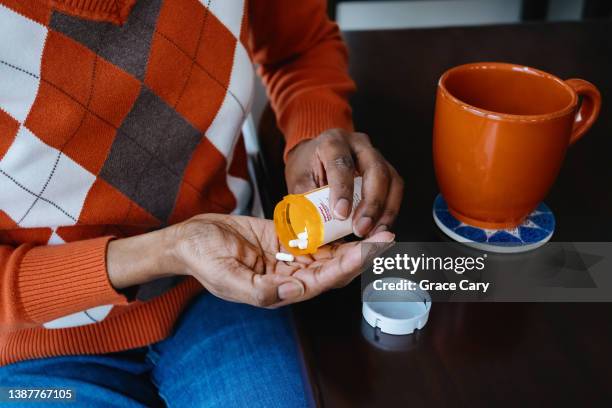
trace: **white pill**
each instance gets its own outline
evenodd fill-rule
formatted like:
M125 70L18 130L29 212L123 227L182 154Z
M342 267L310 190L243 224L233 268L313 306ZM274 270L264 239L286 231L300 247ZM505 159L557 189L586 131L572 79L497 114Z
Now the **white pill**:
M307 230L304 230L304 232L298 233L297 236L299 240L307 240L308 238L308 234Z
M278 252L275 257L276 257L277 260L282 261L289 262L293 262L295 258L294 257L292 254L282 253L283 252Z
M308 240L300 239L298 242L298 248L302 250L306 249L308 246Z
M298 247L299 243L299 240L297 239L292 239L294 240L290 240L288 244L289 244L289 247L294 248Z

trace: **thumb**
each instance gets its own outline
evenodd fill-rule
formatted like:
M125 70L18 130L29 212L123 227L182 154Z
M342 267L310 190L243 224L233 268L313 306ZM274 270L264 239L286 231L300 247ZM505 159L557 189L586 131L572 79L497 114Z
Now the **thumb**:
M367 257L376 255L390 247L394 242L395 235L388 231L383 231L378 233L367 239L360 242L353 242L340 245L334 252L331 259L324 263L322 267L316 269L309 274L304 270L300 270L293 275L300 278L306 282L310 291L318 293L324 290L345 285L360 274L367 261ZM364 255L364 244L367 251Z
M319 275L320 280L324 282L337 280L343 282L349 281L360 273L365 265L367 265L370 259L390 248L394 244L395 234L388 231L382 231L360 242L345 244L340 246L334 255L334 259L321 268Z

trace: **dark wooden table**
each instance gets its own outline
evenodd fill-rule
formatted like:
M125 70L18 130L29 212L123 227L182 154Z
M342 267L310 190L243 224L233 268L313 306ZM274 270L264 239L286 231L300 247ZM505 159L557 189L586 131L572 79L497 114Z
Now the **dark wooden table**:
M584 304L437 303L433 305L428 325L412 341L414 346L408 351L385 351L370 344L363 336L359 282L353 282L349 287L329 293L294 308L305 359L317 401L323 407L397 407L468 406L472 407L575 406L612 406L612 303ZM474 61L505 61L534 66L564 78L579 77L594 82L603 94L603 108L599 120L589 133L569 151L560 176L546 200L555 213L558 225L553 239L559 241L612 241L612 22L540 23L503 26L388 31L352 32L344 34L350 49L352 74L358 85L358 92L352 101L356 128L371 135L378 147L406 180L404 204L395 228L398 241L436 241L444 238L431 219L431 206L437 190L432 164L431 141L435 87L439 75L451 66Z

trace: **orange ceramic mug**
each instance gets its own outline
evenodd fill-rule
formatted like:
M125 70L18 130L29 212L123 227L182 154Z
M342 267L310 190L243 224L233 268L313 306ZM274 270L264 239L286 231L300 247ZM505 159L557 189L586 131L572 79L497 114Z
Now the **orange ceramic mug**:
M504 63L481 62L462 65L444 72L438 83L435 112L433 142L434 166L439 187L451 213L458 219L468 224L485 228L509 228L518 225L544 198L557 176L568 147L582 137L595 121L600 111L601 97L596 87L589 82L579 79L562 80L550 74L528 67Z

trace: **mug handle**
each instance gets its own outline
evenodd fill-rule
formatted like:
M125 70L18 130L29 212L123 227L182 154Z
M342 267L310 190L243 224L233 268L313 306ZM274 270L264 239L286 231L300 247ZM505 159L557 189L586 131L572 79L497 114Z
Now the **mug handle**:
M593 125L599 114L601 106L601 95L597 88L589 82L581 79L572 78L565 81L576 93L582 100L581 106L576 114L572 132L569 143L571 145L581 138L591 127Z

